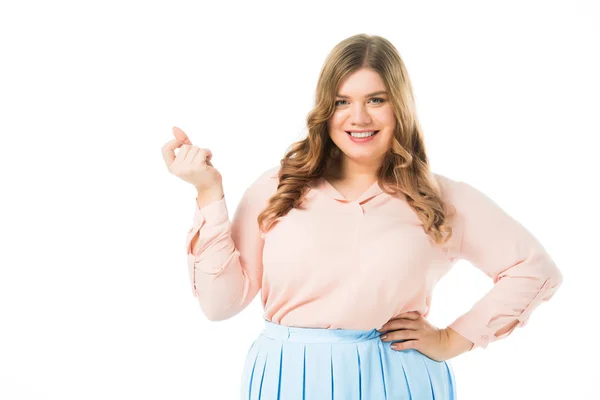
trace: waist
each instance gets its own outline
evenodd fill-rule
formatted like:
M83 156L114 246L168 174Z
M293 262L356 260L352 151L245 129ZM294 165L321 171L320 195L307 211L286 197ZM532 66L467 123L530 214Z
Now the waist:
M288 326L265 320L265 327L261 334L268 338L280 340L284 340L293 342L316 343L350 343L364 341L379 338L380 334L376 329L366 330L333 329L323 328L313 328Z

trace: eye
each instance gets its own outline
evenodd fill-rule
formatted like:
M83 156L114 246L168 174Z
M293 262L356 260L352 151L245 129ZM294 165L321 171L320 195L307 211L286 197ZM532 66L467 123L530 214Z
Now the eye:
M386 101L384 100L386 99L380 98L375 97L370 100L380 100L374 104L380 104ZM347 100L339 100L335 101L335 106L341 105L339 103L340 102L344 102Z

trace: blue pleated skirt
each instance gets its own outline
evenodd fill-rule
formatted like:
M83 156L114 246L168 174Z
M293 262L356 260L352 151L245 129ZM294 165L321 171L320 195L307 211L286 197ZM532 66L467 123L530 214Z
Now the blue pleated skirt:
M431 359L414 349L400 351L391 349L390 342L382 342L378 330L356 330L290 327L265 320L265 328L249 349L242 376L241 389L241 399L248 400L383 400L401 399L424 400L428 399L443 400L456 400L455 378L451 366L447 361L439 362Z

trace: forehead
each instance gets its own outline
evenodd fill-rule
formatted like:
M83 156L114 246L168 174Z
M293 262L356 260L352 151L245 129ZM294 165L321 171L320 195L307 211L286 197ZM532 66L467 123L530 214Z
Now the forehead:
M383 80L377 72L373 70L365 68L362 68L346 76L340 83L336 95L341 96L355 96L359 97L368 95L374 92L387 91Z

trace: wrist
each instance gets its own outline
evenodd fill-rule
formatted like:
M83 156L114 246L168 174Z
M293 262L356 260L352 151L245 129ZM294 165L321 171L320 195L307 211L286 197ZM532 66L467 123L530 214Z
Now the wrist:
M197 190L197 195L196 199L198 208L202 208L207 205L220 200L224 197L223 189L219 187L214 187L216 188Z
M469 351L473 349L474 345L475 344L468 339L461 335L450 327L446 327L444 330L446 335L448 339L448 348L453 357Z

